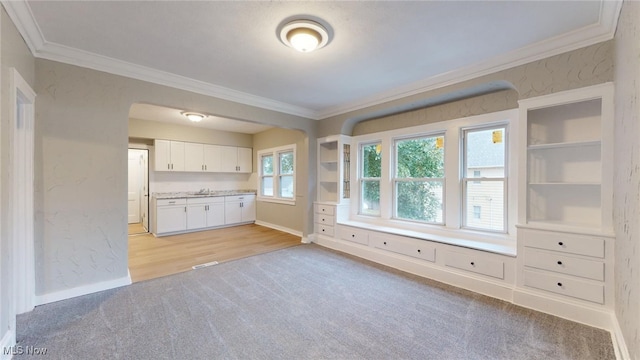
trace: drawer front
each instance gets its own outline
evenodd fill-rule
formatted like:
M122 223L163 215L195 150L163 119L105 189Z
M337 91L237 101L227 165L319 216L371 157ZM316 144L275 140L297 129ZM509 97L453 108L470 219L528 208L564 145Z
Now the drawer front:
M224 203L226 198L222 197L199 197L197 198L188 198L187 200L187 204L205 204L220 203Z
M567 234L542 231L528 230L525 233L525 246L556 251L561 252L588 256L604 258L604 249L605 242L603 238L584 235Z
M377 248L425 260L432 262L435 262L435 247L425 241L404 239L396 236L384 234L373 233L369 235L370 244Z
M317 204L315 206L315 211L317 214L334 215L335 213L335 207L333 206Z
M525 266L571 275L582 277L595 280L604 281L604 263L600 261L591 260L576 258L556 253L545 252L531 248L525 248Z
M167 206L182 205L186 205L186 203L187 203L185 198L177 198L175 199L158 199L156 203L158 207L159 206Z
M604 304L604 285L566 277L559 275L555 275L524 270L524 285L530 287L539 289L570 297L581 299L600 304Z
M340 239L350 241L365 245L368 245L368 231L356 228L342 226L340 229Z
M472 255L449 251L445 251L445 265L451 267L489 276L500 279L504 279L504 262L499 260L491 259L487 258L486 255Z
M318 223L333 226L335 223L335 217L330 215L318 214L315 215L315 221Z
M255 198L255 195L235 195L233 196L225 196L225 202L238 202L251 200Z
M327 226L322 224L316 223L315 226L315 232L318 234L333 237L334 235L334 227L332 226Z

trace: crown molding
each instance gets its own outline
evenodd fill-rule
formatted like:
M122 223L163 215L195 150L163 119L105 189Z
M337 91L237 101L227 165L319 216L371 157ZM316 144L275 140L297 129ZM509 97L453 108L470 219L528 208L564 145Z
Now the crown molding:
M223 87L174 74L49 42L43 36L27 3L23 1L0 0L35 57L66 63L197 93L261 108L316 120L324 119L367 108L476 78L608 40L613 39L622 4L620 0L602 0L601 5L599 22L595 24L498 56L486 61L438 75L352 102L317 111Z
M593 24L507 53L490 59L486 61L441 74L365 98L354 102L325 109L316 114L321 120L370 107L459 83L525 64L540 60L612 39L614 36L623 0L602 0L598 24Z

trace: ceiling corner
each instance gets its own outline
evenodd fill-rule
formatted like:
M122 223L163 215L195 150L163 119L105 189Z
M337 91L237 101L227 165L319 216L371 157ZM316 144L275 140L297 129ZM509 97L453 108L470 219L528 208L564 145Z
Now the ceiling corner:
M39 50L43 47L46 42L42 33L34 18L32 11L26 1L22 1L0 0L10 18L13 22L29 48L33 55L37 56Z

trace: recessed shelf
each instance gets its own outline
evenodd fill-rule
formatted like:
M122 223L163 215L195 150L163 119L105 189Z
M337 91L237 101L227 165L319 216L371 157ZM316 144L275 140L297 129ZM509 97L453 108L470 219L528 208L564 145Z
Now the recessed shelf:
M577 147L598 146L602 145L600 140L593 140L591 141L579 141L569 142L553 143L541 144L529 145L528 150L537 150L554 149L558 148Z

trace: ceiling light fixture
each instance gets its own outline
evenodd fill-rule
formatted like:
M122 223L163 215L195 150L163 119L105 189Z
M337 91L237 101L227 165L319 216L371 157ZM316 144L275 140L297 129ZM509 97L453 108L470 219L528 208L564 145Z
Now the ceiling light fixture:
M183 115L193 122L199 122L205 118L207 116L199 113L191 112L183 112L182 115Z
M293 48L298 51L303 52L310 52L323 47L329 42L329 34L325 27L315 21L307 20L295 20L283 26L280 32L280 40L286 45Z

